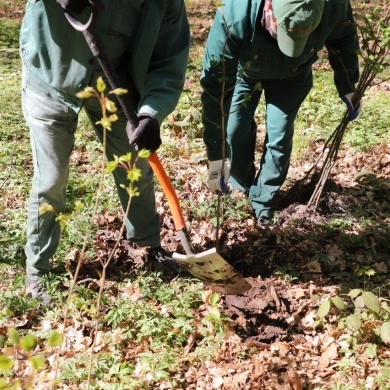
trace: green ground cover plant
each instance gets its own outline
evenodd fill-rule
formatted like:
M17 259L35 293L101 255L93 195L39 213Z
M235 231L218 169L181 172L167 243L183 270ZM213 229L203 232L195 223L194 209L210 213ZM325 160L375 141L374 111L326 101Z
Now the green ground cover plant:
M0 276L0 389L56 388L63 389L271 389L388 389L390 380L389 297L388 270L390 266L390 213L389 112L389 73L385 70L366 94L362 114L343 139L342 153L331 178L337 184L323 202L333 211L309 223L292 210L290 220L281 220L277 228L258 231L253 228L246 199L222 199L223 218L221 248L225 257L250 278L254 286L250 304L211 292L193 278L175 278L128 260L125 240L121 240L114 259L103 279L101 261L108 258L120 233L121 215L111 175L103 175L101 183L102 147L91 131L86 117L81 114L72 161L68 195L69 212L76 211L65 227L60 247L53 261L55 272L46 279L46 286L55 299L52 307L42 310L34 300L27 299L24 292L24 252L26 207L32 172L32 161L27 130L20 107L21 65L18 52L18 30L21 25L14 10L23 10L24 0L0 4ZM177 108L162 126L163 145L159 153L180 196L193 242L200 250L214 246L217 200L208 193L205 184L207 172L205 151L201 139L202 133L199 78L203 45L216 3L200 0L187 2L194 37L188 68L186 85ZM291 182L305 174L345 111L332 84L332 74L323 58L315 70L314 86L297 118L293 160L289 176ZM161 215L163 244L170 250L180 249L165 199L157 184L157 205ZM84 252L83 267L72 291L72 279L92 219L91 238ZM262 136L263 110L260 106L257 114L260 156ZM263 270L255 279L250 273L251 266L261 263ZM98 206L94 208L99 182L102 189ZM13 17L3 17L10 9Z

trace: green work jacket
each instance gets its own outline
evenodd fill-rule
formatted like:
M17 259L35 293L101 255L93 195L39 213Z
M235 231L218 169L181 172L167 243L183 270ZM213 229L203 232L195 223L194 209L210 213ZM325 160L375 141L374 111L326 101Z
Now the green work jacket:
M264 0L225 0L223 5L218 9L209 34L205 50L204 61L204 66L201 78L204 131L204 139L209 160L217 160L222 158L222 138L221 129L222 117L220 105L222 95L224 99L224 112L228 114L237 77L243 77L251 86L263 80L274 80L286 79L286 86L290 77L299 75L313 65L318 59L317 53L325 46L328 50L330 64L334 71L334 82L340 96L353 92L359 76L358 51L359 47L356 29L349 0L325 0L323 16L319 25L310 35L303 52L298 58L292 58L283 54L278 47L276 40L269 35L261 26L262 13Z
M105 9L99 13L94 31L101 39L111 63L116 68L126 69L131 75L138 97L138 111L154 115L160 123L175 107L180 96L184 82L190 43L189 25L183 0L101 0ZM82 102L75 94L92 83L98 73L102 73L99 63L90 50L82 33L75 30L68 22L61 7L53 0L28 0L20 35L20 47L23 64L35 75L55 89L60 98L76 111L80 109ZM77 19L83 23L87 20L90 12L88 8Z

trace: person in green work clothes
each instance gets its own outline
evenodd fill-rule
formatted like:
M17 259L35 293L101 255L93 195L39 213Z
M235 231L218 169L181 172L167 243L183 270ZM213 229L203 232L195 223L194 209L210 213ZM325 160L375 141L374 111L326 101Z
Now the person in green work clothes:
M106 153L109 160L144 148L154 151L161 145L160 126L164 118L176 107L184 82L190 43L190 35L184 0L99 0L99 4L91 0L28 0L20 34L20 48L23 65L22 84L22 108L30 133L34 169L31 192L28 207L26 254L26 292L46 304L52 299L45 289L43 276L51 271L51 260L57 249L60 238L60 228L54 213L48 212L41 215L39 211L41 205L48 203L59 213L66 211L66 193L69 171L69 160L74 144L74 138L80 111L84 109L99 139L103 137L102 128L95 123L103 116L97 99L81 99L75 96L87 86L96 86L96 80L104 74L81 33L75 30L65 18L65 11L81 21L86 21L91 13L91 3L100 7L94 31L100 36L110 61L123 83L120 87L127 88L126 80L132 79L139 125L129 139L126 132L127 120L122 110L118 109L118 119L107 134L107 144ZM159 216L155 207L153 173L147 159L140 159L138 166L143 174L137 184L140 196L132 198L130 210L126 218L127 238L140 247L145 247L149 258L170 266L175 263L160 244L160 229ZM118 168L113 173L121 206L125 211L128 201L126 171Z
M358 50L358 39L349 0L227 0L217 10L205 47L203 72L201 76L204 137L209 163L208 186L212 192L226 192L228 182L232 190L242 192L249 197L256 221L262 226L272 223L275 198L287 175L292 147L294 124L299 108L313 85L312 66L318 58L317 54L325 45L334 74L334 82L339 95L347 106L350 120L355 119L359 113L360 102L352 104L355 87L359 77ZM256 125L254 117L262 93L264 94L266 107L266 133L260 165L255 164Z

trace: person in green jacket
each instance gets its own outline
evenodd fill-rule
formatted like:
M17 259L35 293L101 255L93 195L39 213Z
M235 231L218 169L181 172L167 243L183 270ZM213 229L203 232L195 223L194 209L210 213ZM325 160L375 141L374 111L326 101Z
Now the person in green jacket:
M254 217L261 226L272 223L275 198L287 175L290 159L294 129L294 122L300 107L313 85L312 66L318 58L317 53L325 46L328 52L330 64L334 72L334 82L340 97L346 103L350 120L356 119L361 103L352 104L355 87L359 77L358 50L358 38L349 0L227 0L217 10L205 47L203 72L201 76L204 137L209 164L208 187L213 192L227 192L228 182L232 190L243 192L250 200ZM266 134L259 168L255 165L256 125L254 116L262 93L265 97L266 111Z
M28 209L26 253L26 292L46 304L52 299L44 289L43 276L52 270L50 261L56 252L60 238L60 227L55 214L48 211L41 215L39 211L41 205L47 203L59 214L66 211L66 194L69 172L69 161L74 144L79 112L84 109L99 139L103 138L102 128L95 123L103 116L98 99L82 99L75 96L87 86L96 86L96 80L104 74L81 33L75 30L64 17L67 12L82 22L86 21L91 13L91 3L100 9L94 30L101 38L109 59L123 83L120 87L127 88L126 80L132 79L133 87L131 91L135 98L139 125L129 139L126 132L127 120L122 110L118 108L118 119L107 134L106 154L109 161L114 160L114 155L119 156L142 149L156 150L161 145L160 126L165 117L176 107L184 82L190 43L190 34L184 0L101 0L97 1L79 0L28 0L20 34L20 49L23 66L22 79L22 108L30 133L34 170ZM140 195L132 198L130 210L126 218L127 238L140 247L145 247L149 258L154 259L168 266L174 266L174 262L160 244L160 225L155 203L153 173L147 159L140 159L138 165L143 174L137 184ZM129 200L126 188L128 184L125 170L116 169L113 173L121 206L125 210Z

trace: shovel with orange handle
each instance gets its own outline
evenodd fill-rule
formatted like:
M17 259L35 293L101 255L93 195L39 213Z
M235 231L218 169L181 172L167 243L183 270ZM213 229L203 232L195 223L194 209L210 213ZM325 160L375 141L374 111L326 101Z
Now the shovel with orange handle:
M172 214L175 226L177 232L186 254L173 253L173 258L180 266L184 268L213 291L222 293L228 295L237 295L242 294L252 288L249 282L243 277L228 263L218 254L215 248L210 249L199 253L195 253L191 244L183 215L177 195L156 153L152 153L148 159L149 163L167 198ZM88 0L93 8L89 19L85 24L81 23L69 13L65 11L65 15L69 23L78 31L82 32L93 55L98 59L99 63L107 78L110 85L113 89L119 88L119 82L115 70L110 63L105 53L103 44L93 30L96 21L99 3L92 0ZM131 124L133 128L137 127L138 119L131 100L128 95L118 95L117 98L128 120Z

